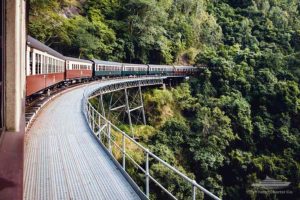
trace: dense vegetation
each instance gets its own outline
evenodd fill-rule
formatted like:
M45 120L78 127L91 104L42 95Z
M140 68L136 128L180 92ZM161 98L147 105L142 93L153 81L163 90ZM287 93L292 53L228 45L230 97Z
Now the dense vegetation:
M159 92L153 91L145 97L149 123L158 130L147 139L147 143L153 151L195 178L213 192L226 199L295 199L300 196L300 92L299 88L300 76L300 4L298 0L162 0L89 0L83 1L59 0L31 0L29 32L35 37L67 55L118 61L142 63L189 63L204 67L200 76L172 91ZM293 194L266 194L256 193L250 185L267 176L292 182L291 187ZM187 190L181 185L172 188L182 197ZM164 180L173 183L175 179L167 179L158 166L157 173Z

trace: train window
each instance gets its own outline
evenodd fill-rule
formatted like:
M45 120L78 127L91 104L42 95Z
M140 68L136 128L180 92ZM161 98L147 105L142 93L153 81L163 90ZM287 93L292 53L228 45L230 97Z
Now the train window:
M51 68L50 70L51 66L51 58L49 57L47 57L47 73L50 73Z
M33 53L34 52L30 51L29 55L30 59L29 57L30 62L29 60L30 64L29 62L30 70L29 74L32 75L33 65L32 67L33 61Z
M48 73L51 73L52 69L52 58L49 58L48 71Z
M47 73L46 69L47 71L47 58L48 57L44 56L44 61L43 70L43 74L46 74Z
M47 73L50 73L50 59L51 58L47 57Z
M46 57L45 66L45 72L43 73L47 74L48 73L48 69L49 59L50 58Z
M52 58L48 57L48 60L47 64L48 62L47 73L51 73L51 59Z
M35 63L35 67L34 65L35 69L35 74L37 74L38 63L37 60L37 54L35 54L35 59L34 57Z
M56 63L56 73L59 72L59 61L57 59L55 63Z
M52 59L52 73L55 73L55 59Z
M59 60L56 60L56 73L58 73L60 69L59 62Z
M40 66L41 68L40 63L40 56L38 53L36 57L37 63L37 65L36 74L40 74Z
M41 74L42 60L41 61L42 56L40 54L39 57L39 74Z
M44 55L42 55L41 58L41 74L45 73L44 72Z
M50 58L50 73L53 73L54 62L53 58Z

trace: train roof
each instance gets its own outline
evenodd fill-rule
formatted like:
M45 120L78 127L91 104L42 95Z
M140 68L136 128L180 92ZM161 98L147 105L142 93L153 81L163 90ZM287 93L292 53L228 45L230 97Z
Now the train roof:
M122 63L108 61L104 61L96 59L92 59L92 60L95 64L106 65L118 65L122 66Z
M45 52L53 56L64 60L66 58L63 55L46 45L34 38L28 35L27 40L27 45L38 50Z
M65 57L66 61L67 60L78 62L83 62L87 63L92 64L93 62L89 60L82 59L70 57Z
M162 67L169 68L169 67L173 68L175 66L171 65L161 65L153 64L149 64L149 67Z
M194 66L190 66L178 65L173 66L176 68L184 68L188 69L193 68L197 68Z
M123 63L124 66L137 67L142 67L140 66L144 67L148 67L148 65L144 64L139 64L127 63Z

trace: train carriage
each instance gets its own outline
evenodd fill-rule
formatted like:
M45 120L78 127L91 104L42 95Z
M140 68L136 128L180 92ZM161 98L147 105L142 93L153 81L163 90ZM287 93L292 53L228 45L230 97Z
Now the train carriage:
M94 76L121 76L122 74L122 63L115 62L105 61L95 59L91 60L94 62Z
M173 75L174 73L174 66L170 65L149 65L149 75Z
M82 79L91 78L92 76L92 68L93 62L92 62L88 60L81 59L69 57L65 57L66 61L66 80L78 79Z
M174 74L177 75L193 75L197 73L198 69L196 67L192 66L174 66Z
M143 75L147 75L148 73L148 65L140 64L131 64L125 63L124 65L123 63L123 68L122 75L125 76L136 75L138 76Z
M32 37L28 36L27 41L27 60L28 60L26 68L26 96L29 96L33 94L48 88L60 82L64 81L65 63L64 56L56 51L45 45Z

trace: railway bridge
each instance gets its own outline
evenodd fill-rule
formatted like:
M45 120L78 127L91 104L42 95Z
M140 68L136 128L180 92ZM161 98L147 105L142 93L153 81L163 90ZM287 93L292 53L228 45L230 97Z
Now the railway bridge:
M101 111L91 104L90 99L96 97L100 97L104 94L136 87L140 89L144 87L163 84L167 77L142 77L144 78L118 79L95 82L72 89L57 97L44 106L26 134L25 141L24 191L23 195L24 199L32 200L39 199L149 199L153 185L158 187L172 199L176 199L175 195L168 191L151 172L151 162L159 162L162 166L181 177L190 187L190 199L198 199L201 192L213 199L219 199L217 197L170 165L141 145L137 141L110 122ZM139 164L127 150L127 145L136 145L135 149L144 155L143 165ZM128 164L138 169L143 180L138 183L126 169Z

